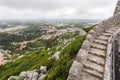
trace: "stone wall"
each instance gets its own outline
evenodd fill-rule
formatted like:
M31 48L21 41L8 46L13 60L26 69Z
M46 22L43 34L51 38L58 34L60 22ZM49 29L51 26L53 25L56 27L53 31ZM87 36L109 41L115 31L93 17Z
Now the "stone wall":
M115 42L115 55L114 53L115 57L115 80L120 80L120 32L116 35L115 39L114 44Z
M114 14L116 14L120 12L120 0L118 0L116 7Z
M69 72L69 75L67 80L80 80L80 76L83 65L83 64L87 58L88 53L90 48L90 46L95 38L100 35L105 31L108 29L111 29L109 28L120 26L120 14L118 13L116 14L112 17L108 19L103 21L97 25L94 29L91 30L87 36L86 39L83 44L77 55L76 59L74 60Z

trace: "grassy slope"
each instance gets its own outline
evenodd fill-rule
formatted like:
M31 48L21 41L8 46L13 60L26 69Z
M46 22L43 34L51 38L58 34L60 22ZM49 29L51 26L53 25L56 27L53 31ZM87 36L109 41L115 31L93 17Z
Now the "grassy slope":
M12 75L18 75L21 71L32 70L37 68L37 69L43 64L41 63L45 63L42 61L45 61L48 57L47 53L46 52L42 50L43 51L38 52L34 52L29 55L27 55L23 58L17 60L13 63L9 63L5 65L0 67L0 80L7 80L8 77ZM44 54L40 54L43 53L44 52Z
M48 53L46 49L43 49L39 51L35 51L30 53L27 55L26 55L22 58L17 60L13 63L9 63L3 66L0 66L0 80L7 80L8 77L14 75L14 76L16 75L20 75L18 74L22 71L26 71L35 69L39 69L41 65L43 65L47 66L48 70L49 71L48 76L45 77L45 80L66 80L69 72L69 70L71 66L73 60L80 48L82 44L85 39L86 36L79 36L75 39L76 40L72 42L64 49L63 49L60 55L60 59L56 61L54 60L56 59L52 59L48 60L49 55L46 53Z
M51 69L48 75L45 79L46 80L66 80L68 75L68 73L74 58L79 50L85 38L85 36L81 36L77 37L75 41L71 42L72 43L68 45L62 52L60 58L54 65Z

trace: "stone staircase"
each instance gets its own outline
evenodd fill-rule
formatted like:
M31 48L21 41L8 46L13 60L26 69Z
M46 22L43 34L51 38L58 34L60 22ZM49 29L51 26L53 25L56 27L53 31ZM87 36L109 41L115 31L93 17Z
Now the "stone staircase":
M119 31L120 33L120 0L118 0L116 8L113 16L101 22L92 29L87 36L85 41L83 42L82 46L79 51L69 71L69 74L67 80L111 80L111 78L114 79L114 74L111 74L114 72L112 59L113 57L114 50L113 49L114 45L113 44L114 37Z
M107 47L108 41L113 32L117 30L117 28L115 27L110 29L102 33L103 34L99 36L94 39L92 44L90 46L90 51L88 53L88 58L87 58L85 63L83 64L83 68L81 74L81 80L103 80L104 74L105 64L107 52Z

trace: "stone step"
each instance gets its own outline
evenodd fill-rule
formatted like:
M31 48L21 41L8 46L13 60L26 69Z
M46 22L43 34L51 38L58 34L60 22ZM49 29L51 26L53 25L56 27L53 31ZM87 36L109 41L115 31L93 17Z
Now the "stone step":
M97 37L97 39L108 41L109 37L107 36L102 35L102 36Z
M86 61L85 65L84 63L84 68L85 68L97 71L100 73L103 73L104 71L104 66L94 63L90 61Z
M97 39L95 39L94 42L97 43L104 45L106 45L107 47L108 42L103 40Z
M116 31L118 29L116 28L111 28L110 31Z
M95 43L93 43L92 42L91 47L103 50L106 50L107 48L107 46Z
M92 54L89 54L88 56L88 60L95 63L99 64L104 66L105 62L105 59L102 57L96 56Z
M105 33L102 33L103 36L108 36L109 37L113 34L109 33L103 32Z
M106 54L105 55L106 51L104 50L103 50L95 48L91 48L89 53L92 54L97 55L95 56L100 56L104 58L105 58Z
M85 68L84 67L83 72L87 73L91 75L102 79L103 78L103 74L99 73L98 71ZM87 77L87 76L86 75L86 77ZM89 80L89 79L88 78L88 80Z
M109 30L104 32L108 33L112 33L111 34L115 31L113 31Z
M118 27L113 27L109 29L116 29L117 31Z

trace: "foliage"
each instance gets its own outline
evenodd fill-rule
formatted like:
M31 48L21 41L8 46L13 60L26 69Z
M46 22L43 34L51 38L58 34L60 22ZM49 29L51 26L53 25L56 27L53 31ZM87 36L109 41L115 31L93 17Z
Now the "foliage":
M11 44L14 42L18 42L29 41L37 38L41 36L46 33L45 31L37 28L34 28L30 29L32 28L28 28L21 31L18 31L17 34L4 32L2 33L0 33L0 44L4 50L6 50L15 51L15 50L18 46L19 45L16 46Z
M18 74L22 71L32 70L35 69L39 69L42 64L46 62L43 61L46 61L48 57L47 52L46 54L45 48L44 50L32 52L33 53L29 53L29 55L25 55L23 58L19 59L17 59L13 64L12 62L4 65L5 66L0 66L0 80L8 80L6 79L13 75L20 75ZM41 54L42 53L44 54Z
M85 38L85 36L80 36L76 38L75 41L71 42L61 53L60 58L59 60L55 62L56 63L52 65L55 65L51 68L49 73L47 77L46 76L44 80L66 80L69 72L69 70L71 66L73 60L80 48Z
M97 25L95 25L85 28L82 29L87 32L88 32L96 26Z
M87 35L83 36L77 36L78 35L78 32L75 32L75 34L67 34L54 38L55 39L43 40L37 41L36 43L32 44L30 43L28 46L32 48L37 47L39 47L43 45L46 47L39 50L31 51L30 53L24 54L24 57L20 59L16 59L16 61L0 66L0 80L7 80L7 78L10 78L8 77L15 75L13 76L19 75L20 72L25 71L37 69L39 69L41 65L47 66L48 74L45 78L44 80L66 80L68 76L69 70L72 64L73 60L76 56L76 55L81 47L84 40L85 40L86 36ZM57 60L53 58L49 59L48 59L51 55L52 54L48 55L48 52L51 52L53 55L56 51L56 47L63 43L61 42L59 43L60 39L62 41L63 39L67 39L75 37L76 35L77 37L76 36L75 40L73 41L67 46L62 50L61 51L60 58ZM89 28L84 28L85 31L88 32L95 26L93 26ZM49 48L51 48L50 50L46 50ZM29 31L28 32L29 34Z

